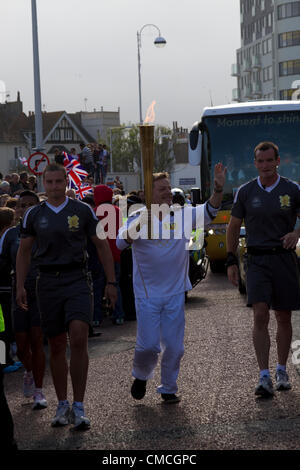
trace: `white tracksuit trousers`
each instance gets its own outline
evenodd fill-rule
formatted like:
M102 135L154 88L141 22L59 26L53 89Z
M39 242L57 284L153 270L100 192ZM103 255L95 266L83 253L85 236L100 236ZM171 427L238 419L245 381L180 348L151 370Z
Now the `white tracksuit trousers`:
M172 394L177 392L177 378L179 373L180 361L184 353L184 333L185 321L184 312L185 294L182 293L178 295L148 299L137 298L135 302L136 306L137 324L137 335L132 374L134 377L143 380L147 380L153 377L155 367L158 361L158 355L162 350L161 369L161 384L156 391L159 393L165 393Z

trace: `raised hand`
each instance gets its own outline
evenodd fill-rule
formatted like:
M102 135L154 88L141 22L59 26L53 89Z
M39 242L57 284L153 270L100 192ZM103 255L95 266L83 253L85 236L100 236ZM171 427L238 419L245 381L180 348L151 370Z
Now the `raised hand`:
M226 180L226 176L227 168L223 166L224 165L220 162L216 164L214 170L214 188L218 190L222 189L224 185Z

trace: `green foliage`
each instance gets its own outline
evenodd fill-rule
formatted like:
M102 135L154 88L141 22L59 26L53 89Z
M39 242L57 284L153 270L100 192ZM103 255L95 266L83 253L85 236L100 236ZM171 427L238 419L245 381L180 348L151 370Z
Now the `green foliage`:
M155 149L154 168L154 172L162 172L164 171L171 172L174 166L174 146L172 138L172 132L169 128L161 126L157 126L155 129Z
M141 169L141 155L139 131L139 126L135 125L127 126L123 125L119 128L115 128L111 130L111 141L109 144L112 158L113 170L115 172L136 172L140 173ZM155 147L154 172L167 171L171 171L174 165L172 133L171 129L161 126L155 126Z

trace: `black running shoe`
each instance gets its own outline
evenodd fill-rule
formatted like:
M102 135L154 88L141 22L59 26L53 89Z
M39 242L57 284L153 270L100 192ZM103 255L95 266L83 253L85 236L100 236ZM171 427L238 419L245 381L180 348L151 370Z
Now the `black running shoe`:
M147 381L145 380L141 380L137 378L135 378L131 388L131 396L137 400L142 400L145 395L146 391L146 387Z
M168 404L172 404L179 403L181 400L181 398L175 394L163 394L161 395L164 403Z

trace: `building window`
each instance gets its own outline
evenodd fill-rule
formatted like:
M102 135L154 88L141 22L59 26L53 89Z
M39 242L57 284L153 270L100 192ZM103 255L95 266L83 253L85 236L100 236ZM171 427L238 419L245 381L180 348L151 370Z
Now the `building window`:
M300 16L300 1L294 1L296 2L291 2L284 4L278 6L278 18L279 20L292 17Z
M269 13L267 17L267 27L272 27L273 23L273 14L271 13Z
M59 127L62 128L68 127L69 125L69 123L65 120L67 119L63 119L61 122Z
M60 141L60 130L58 129L56 129L53 133L51 137L51 140L54 141Z
M279 74L280 76L284 76L291 75L300 74L300 60L289 60L291 61L287 61L279 63Z
M70 129L65 129L65 140L72 141L73 139L73 133L72 129L68 128Z
M263 55L265 55L271 52L272 52L272 38L270 38L268 39L263 41L262 43L262 47Z
M296 90L294 89L288 89L284 90L280 90L280 100L291 100L293 99L293 95ZM297 97L298 100L300 100L300 94L298 94Z
M273 68L274 67L270 66L263 69L263 81L266 82L272 80L273 76Z
M291 46L295 46L300 45L300 30L296 31L295 31L279 34L279 48L287 47Z

